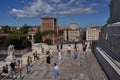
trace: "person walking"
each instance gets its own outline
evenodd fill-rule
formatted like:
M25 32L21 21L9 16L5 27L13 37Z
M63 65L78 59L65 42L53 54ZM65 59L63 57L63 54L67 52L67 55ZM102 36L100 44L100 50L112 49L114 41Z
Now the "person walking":
M53 74L53 78L56 78L58 75L58 67L56 63L54 63L54 67Z

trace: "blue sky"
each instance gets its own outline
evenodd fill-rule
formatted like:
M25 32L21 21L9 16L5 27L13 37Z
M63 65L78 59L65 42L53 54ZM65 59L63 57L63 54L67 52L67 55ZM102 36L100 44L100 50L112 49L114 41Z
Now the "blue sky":
M105 25L109 17L109 4L110 0L0 0L0 25L20 26L24 26L22 25L26 24L34 26L39 26L41 23L41 18L47 16L51 16L56 17L58 13L58 25L63 25L67 27L72 23L76 23L78 26L79 27L97 26L100 26Z

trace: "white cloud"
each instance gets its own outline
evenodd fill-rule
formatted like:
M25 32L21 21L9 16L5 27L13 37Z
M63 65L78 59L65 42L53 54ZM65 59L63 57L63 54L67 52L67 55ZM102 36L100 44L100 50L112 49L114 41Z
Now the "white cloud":
M111 1L109 0L104 0L107 1Z
M31 17L40 16L40 15L49 13L53 10L52 9L51 5L47 4L46 4L40 0L36 0L36 2L34 2L29 6L25 6L22 10L18 10L14 8L11 10L11 14L14 16L22 18L25 17Z
M35 0L34 2L24 7L22 8L24 9L17 9L13 8L11 11L11 14L14 16L21 18L28 17L32 17L41 16L45 14L56 14L54 13L63 14L69 14L67 15L74 14L84 14L82 13L86 14L93 13L95 12L93 8L94 7L92 6L97 4L87 5L89 7L83 6L82 6L86 0L71 0L67 1L64 3L63 4L62 0Z
M56 2L57 3L61 1L59 0L51 0L52 2Z
M74 8L66 11L62 11L57 14L67 15L66 14L70 15L73 14L88 14L96 12L91 8Z

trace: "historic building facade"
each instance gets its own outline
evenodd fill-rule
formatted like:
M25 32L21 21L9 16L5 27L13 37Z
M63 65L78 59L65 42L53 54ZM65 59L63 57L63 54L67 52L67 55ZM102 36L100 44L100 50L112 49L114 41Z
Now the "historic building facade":
M66 37L65 31L68 29L63 25L61 25L60 27L59 25L58 31L59 35L58 33L59 40L58 38L59 42L60 43L61 43L65 41Z
M96 28L98 27L94 28L86 28L86 41L98 40L99 38L99 33L101 32L101 28Z
M110 3L110 16L108 20L108 24L104 26L102 32L100 34L98 45L95 47L96 44L94 41L93 44L94 46L91 47L95 48L94 47L96 48L92 50L94 51L94 53L98 60L105 72L105 73L109 79L110 80L120 80L120 64L119 66L120 62L120 44L119 46L120 42L120 0L111 0Z
M79 41L80 31L76 23L72 23L70 24L70 28L68 28L67 32L66 30L67 37L67 41L71 42L78 41Z
M56 23L57 25L56 18L47 16L48 17L41 18L42 20L41 19L42 23L41 21L41 27L40 28L41 32L43 32L49 30L57 30ZM52 44L55 44L56 43L58 38L57 39L57 35L53 34L49 35L51 34L46 35L42 36L43 43L46 39L51 39L52 40Z
M30 27L28 34L28 38L32 43L32 45L35 41L34 38L36 33L39 29L39 27L32 27L31 29Z

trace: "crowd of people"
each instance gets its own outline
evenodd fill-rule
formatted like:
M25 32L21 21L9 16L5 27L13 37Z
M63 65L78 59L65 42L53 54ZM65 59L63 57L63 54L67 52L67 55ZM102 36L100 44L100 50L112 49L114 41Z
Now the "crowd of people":
M58 70L60 66L62 66L62 63L61 65L63 55L65 53L67 57L72 57L71 54L72 56L73 54L73 59L77 59L78 55L79 55L80 51L77 50L79 49L76 44L73 50L71 47L71 45L68 45L66 52L63 52L62 49L58 49L57 54L53 53L54 51L50 48L51 49L47 52L46 57L47 69L49 72L51 64L54 64L53 77L54 78L56 78L58 76L59 72ZM87 43L84 41L82 42L82 46L83 52L82 50L83 54L86 54ZM56 61L51 62L52 60L51 59L55 56L53 55L58 55L58 61L54 62ZM58 66L58 64L59 64L59 65Z
M1 74L2 72L1 76L3 77L7 77L11 75L9 74L16 74L17 72L17 70L18 72L21 67L21 60L17 59L19 60L14 61L16 60L11 61L11 63L10 64L6 64L6 65L2 67Z
M69 56L73 55L73 59L77 59L78 56L80 52L79 50L78 52L78 48L76 44L73 50L71 47L71 45L68 45L67 48L66 52L62 52L64 51L62 49L58 49L57 52L57 54L54 53L53 49L52 48L48 49L50 50L46 52L46 57L45 55L46 61L46 67L47 71L50 71L51 64L55 65L51 67L54 67L53 72L53 78L56 78L59 74L59 67L63 65L61 63L62 61L63 53L65 53L67 57L71 57ZM4 74L8 74L9 72L10 69L12 70L12 71L16 73L16 71L20 69L21 67L21 61L19 60L15 61L13 60L8 66L6 63L6 66L3 66L2 71ZM84 41L83 40L82 45L83 53L86 54L87 43ZM40 59L38 54L36 50L33 54L33 59L35 61ZM28 56L27 59L27 65L30 66L33 61L32 62L32 57L30 56ZM57 55L58 57L58 61L55 62L54 60L52 63L52 58L54 58L54 55ZM9 70L9 65L10 67L10 68Z

